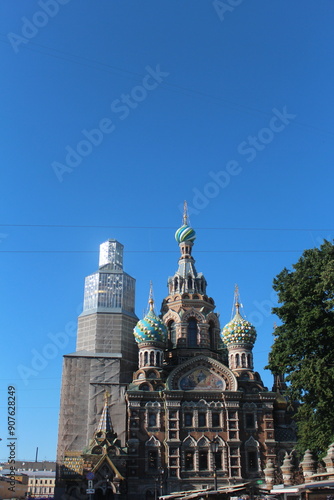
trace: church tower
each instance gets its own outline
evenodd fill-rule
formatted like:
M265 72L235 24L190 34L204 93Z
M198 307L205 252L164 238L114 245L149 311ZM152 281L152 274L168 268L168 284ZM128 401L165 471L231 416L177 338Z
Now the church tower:
M190 357L198 355L199 351L203 354L217 358L217 349L221 346L220 339L220 327L217 314L213 312L215 308L214 300L206 294L207 283L203 274L196 271L192 250L196 237L196 233L189 225L186 202L185 201L182 226L175 232L175 237L180 249L180 256L176 273L168 279L168 287L169 295L163 300L162 309L163 318L168 330L168 344L169 350L168 355L171 361L176 364L181 360L185 360Z
M137 368L138 349L133 337L133 329L138 321L134 311L135 297L135 280L123 271L123 246L117 241L111 239L100 245L99 269L85 279L85 283L83 312L78 319L77 345L76 352L64 356L58 441L57 460L61 465L65 453L69 451L81 452L86 448L91 437L98 424L98 409L103 406L103 395L107 390L110 395L110 414L116 434L124 446L125 440L125 420L126 416L125 395L126 384L131 380L133 371Z

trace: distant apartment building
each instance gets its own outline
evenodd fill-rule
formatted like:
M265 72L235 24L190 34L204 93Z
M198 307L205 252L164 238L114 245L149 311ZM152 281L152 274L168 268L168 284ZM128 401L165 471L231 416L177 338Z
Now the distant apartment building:
M55 477L55 472L56 466L55 462L51 462L47 461L41 462L17 461L15 465L16 469L15 474L15 479L20 483L26 485L25 491L26 491L28 497L39 498L54 497ZM9 464L7 463L0 464L0 472L3 477L9 477L10 473Z

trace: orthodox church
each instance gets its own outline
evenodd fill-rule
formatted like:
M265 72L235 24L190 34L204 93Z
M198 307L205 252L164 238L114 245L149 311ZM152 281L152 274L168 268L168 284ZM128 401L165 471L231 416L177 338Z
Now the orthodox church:
M109 240L100 246L100 264L97 272L86 278L84 308L78 322L77 352L64 356L58 447L58 490L78 499L88 491L97 499L119 497L140 500L182 491L239 487L250 481L260 481L269 489L275 480L275 468L295 446L296 438L291 409L284 398L284 381L276 376L272 392L265 388L259 375L254 369L252 352L256 337L255 327L241 315L238 293L236 289L233 319L222 327L215 309L215 302L207 293L207 283L203 274L196 270L193 250L196 234L189 224L186 208L182 226L176 231L175 238L180 250L177 272L167 280L168 294L162 303L160 315L156 311L151 290L147 315L138 321L134 311L135 280L123 271L123 246L115 240Z

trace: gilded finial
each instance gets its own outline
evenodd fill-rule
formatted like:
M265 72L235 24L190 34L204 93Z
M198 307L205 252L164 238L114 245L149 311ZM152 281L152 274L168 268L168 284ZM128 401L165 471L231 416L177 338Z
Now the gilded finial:
M151 280L150 283L149 302L149 307L150 311L154 311L154 306L153 289L153 284Z
M234 295L234 304L237 315L239 313L241 304L240 305L239 298L239 288L237 284L235 284Z
M184 203L183 214L183 221L182 219L183 225L188 225L188 211L187 202L185 199Z
M107 404L108 406L110 394L107 390L105 390L104 395L104 400L105 404Z

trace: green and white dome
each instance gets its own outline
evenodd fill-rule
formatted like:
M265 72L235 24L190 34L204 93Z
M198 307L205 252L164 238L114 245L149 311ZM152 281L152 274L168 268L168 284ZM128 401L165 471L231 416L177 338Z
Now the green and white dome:
M242 317L237 308L237 311L233 319L222 329L221 334L221 338L223 343L228 347L234 344L243 344L249 346L253 346L255 342L257 334L254 326L250 322L246 320Z
M177 243L190 242L194 242L196 238L196 234L193 228L192 228L186 224L184 224L176 231L175 236Z
M150 300L150 310L143 319L138 322L134 329L134 336L137 343L152 342L156 342L165 343L167 340L167 329L165 325L161 319L154 313L153 304L153 300Z

